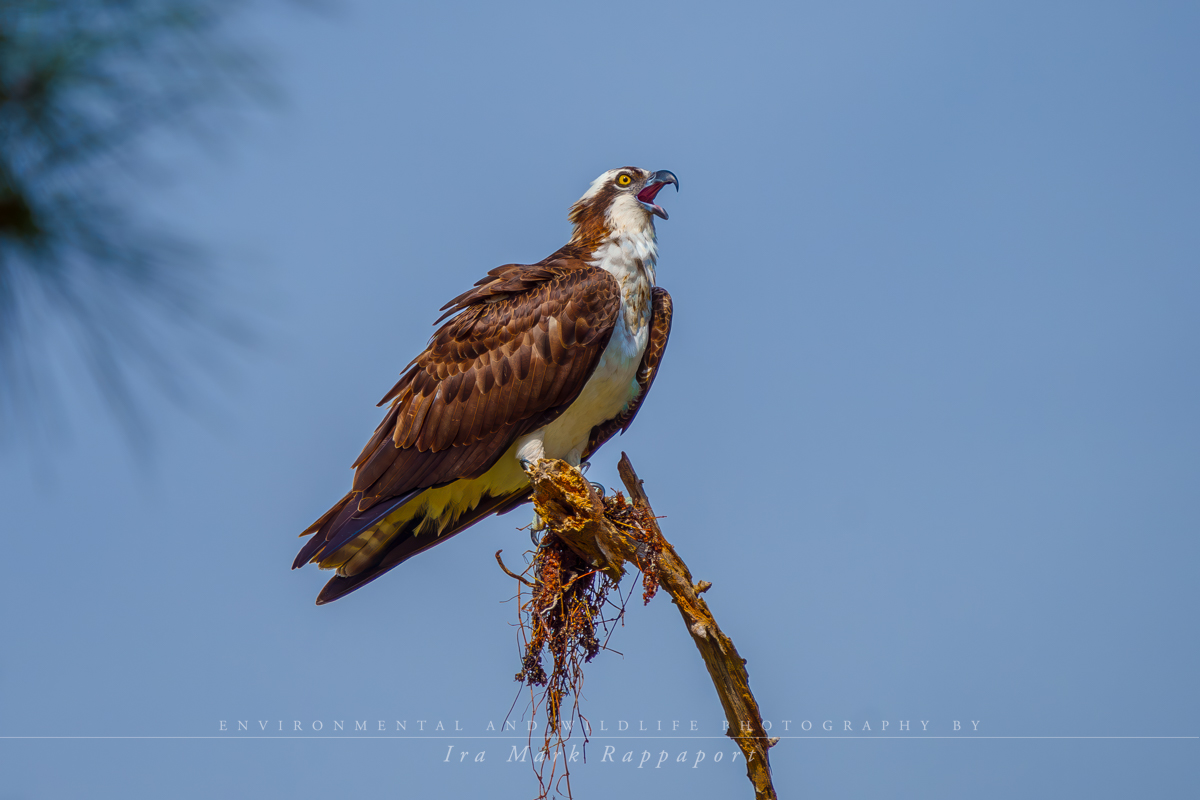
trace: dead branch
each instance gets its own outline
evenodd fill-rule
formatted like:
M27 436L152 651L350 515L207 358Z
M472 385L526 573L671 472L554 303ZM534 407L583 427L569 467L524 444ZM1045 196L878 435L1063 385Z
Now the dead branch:
M530 588L536 588L535 584L508 569L501 558L502 550L496 550L495 557L502 571L519 582Z
M746 758L747 774L759 800L777 798L770 777L768 749L779 741L766 735L759 709L750 689L745 664L730 639L721 631L704 600L699 595L712 586L705 581L695 584L686 565L663 536L641 482L624 452L618 469L632 502L628 505L620 495L605 502L579 471L560 460L542 459L527 471L534 486L533 504L552 535L556 536L581 558L615 582L624 575L624 562L632 563L645 574L644 595L647 601L659 584L671 595L704 661L716 689L730 726L728 734L738 745Z

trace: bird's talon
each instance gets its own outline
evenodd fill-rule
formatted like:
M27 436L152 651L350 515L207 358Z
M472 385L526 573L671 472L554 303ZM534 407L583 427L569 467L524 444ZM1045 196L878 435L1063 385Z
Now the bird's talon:
M605 487L601 484L597 482L589 482L593 488L602 499L606 496L606 491Z

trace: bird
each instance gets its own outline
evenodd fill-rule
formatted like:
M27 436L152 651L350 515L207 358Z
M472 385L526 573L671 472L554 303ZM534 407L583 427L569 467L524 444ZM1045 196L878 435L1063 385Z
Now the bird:
M628 166L603 172L568 211L573 230L569 243L536 264L509 264L492 269L470 289L446 303L427 347L403 369L399 380L378 404L390 406L353 465L352 489L300 535L310 537L295 558L293 569L313 563L336 572L315 599L320 606L358 589L412 557L493 515L509 512L530 499L532 489L526 469L541 458L561 459L578 468L609 438L628 429L655 380L669 338L673 308L670 296L655 280L658 249L654 218L669 218L655 199L666 185L680 186L673 172Z

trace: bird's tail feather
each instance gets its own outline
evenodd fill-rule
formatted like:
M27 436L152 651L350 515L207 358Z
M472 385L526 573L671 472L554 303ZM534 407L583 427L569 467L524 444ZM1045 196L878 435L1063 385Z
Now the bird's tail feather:
M404 503L388 503L389 511L375 517L375 521L359 529L361 534L385 516L394 514L402 520L384 536L372 537L343 561L343 547L327 551L330 567L335 560L347 564L357 558L352 575L343 569L324 586L316 601L318 606L333 601L363 586L413 556L465 530L489 515L505 513L529 499L531 488L525 487L518 491L500 496L484 495L475 507L463 512L443 527L443 521L428 514L418 493L404 497ZM400 509L406 502L415 508ZM320 558L323 567L327 558ZM416 513L405 514L408 509Z
M308 563L324 560L382 519L421 493L417 490L376 505L364 512L357 512L358 503L362 496L362 492L350 492L300 535L315 534L302 548L293 563L293 570Z

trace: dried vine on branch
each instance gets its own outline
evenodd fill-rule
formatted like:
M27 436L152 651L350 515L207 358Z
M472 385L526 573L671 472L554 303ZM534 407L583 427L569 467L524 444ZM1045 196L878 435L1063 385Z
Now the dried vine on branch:
M629 502L620 494L604 500L578 470L559 460L541 459L527 470L534 488L533 504L548 529L534 562L533 601L528 605L533 631L518 679L533 685L547 685L547 719L559 723L563 695L573 687L577 698L582 666L602 647L595 635L594 622L601 619L607 591L618 584L627 561L643 572L643 601L648 602L660 586L671 595L704 661L724 709L731 737L744 753L749 778L759 800L777 797L771 781L768 749L779 741L768 737L750 687L744 661L729 638L721 631L701 595L712 586L706 580L695 584L685 564L662 534L641 482L624 452L618 470L629 494ZM547 677L540 661L543 647L551 653L555 665ZM547 749L551 745L547 726Z

